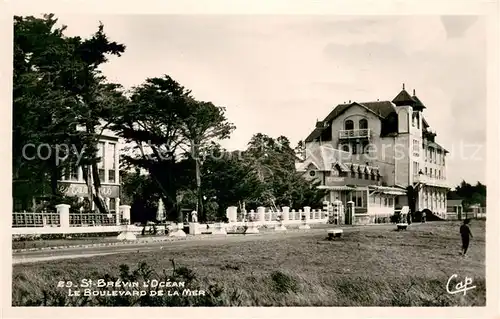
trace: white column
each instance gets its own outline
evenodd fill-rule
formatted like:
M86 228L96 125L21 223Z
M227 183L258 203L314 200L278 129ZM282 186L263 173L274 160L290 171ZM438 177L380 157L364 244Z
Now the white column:
M284 222L288 222L289 220L289 214L290 208L286 206L284 207L282 207L282 214L281 218Z
M235 206L231 206L227 208L226 212L226 216L228 220L230 223L237 222L237 207Z
M69 211L70 205L66 204L58 204L60 205L56 205L56 210L60 217L60 227L63 228L68 228L70 227L69 216Z
M115 143L115 152L114 156L115 170L115 183L119 184L120 183L119 174L119 155L120 157L119 150L119 142Z
M307 206L305 208L304 206L304 211L305 219L303 223L299 227L299 229L310 229L310 226L308 224L310 217L311 207Z
M103 183L109 183L109 171L107 166L106 155L108 147L109 142L107 141L104 142L103 151L103 156L101 160L103 161L104 176L104 180Z
M106 207L108 210L111 210L110 203L110 199L109 197L105 197L105 201Z
M83 176L83 171L81 166L78 166L77 171L78 169L78 181L82 182L84 181Z
M265 221L265 207L261 207L263 206L257 208L257 213L259 217L259 221L260 223L264 223Z
M116 221L116 225L120 225L120 198L116 198L115 201L115 208Z
M130 224L130 212L131 206L127 205L121 205L120 204L119 209L122 213L123 219L129 220L127 222L127 224Z

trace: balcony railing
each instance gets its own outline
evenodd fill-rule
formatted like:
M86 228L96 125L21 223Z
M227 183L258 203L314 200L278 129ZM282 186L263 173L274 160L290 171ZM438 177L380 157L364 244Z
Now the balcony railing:
M370 136L370 129L354 129L352 130L340 130L339 133L339 138L341 139L360 138L369 138Z
M445 179L432 177L420 174L413 176L413 182L416 183L420 182L420 183L431 186L444 187L450 188L451 184Z

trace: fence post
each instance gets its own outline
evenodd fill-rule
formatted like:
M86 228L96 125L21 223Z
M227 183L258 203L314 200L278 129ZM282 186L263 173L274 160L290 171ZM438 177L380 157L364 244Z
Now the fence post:
M118 227L120 224L120 208L119 202L120 204L120 198L116 198L115 200L115 218L116 218L115 223ZM118 208L117 210L116 208L117 206Z
M287 221L288 223L289 219L290 207L284 206L283 208L282 206L282 211L281 218L285 224Z
M131 223L130 218L130 212L131 206L127 205L120 205L119 208L121 209L118 209L122 212L122 216L125 221L126 219L126 224L129 225Z
M69 211L70 205L66 204L58 204L60 205L56 205L56 210L60 217L60 227L63 228L69 228L70 226L69 215Z
M257 208L257 213L259 217L259 220L260 224L264 224L265 222L265 207L264 207L261 206Z
M310 229L310 226L308 224L310 218L311 208L312 207L307 206L305 207L304 208L304 215L303 225L302 223L299 227L299 229Z
M227 208L226 212L226 216L228 220L229 223L237 222L237 207L235 206L231 206Z

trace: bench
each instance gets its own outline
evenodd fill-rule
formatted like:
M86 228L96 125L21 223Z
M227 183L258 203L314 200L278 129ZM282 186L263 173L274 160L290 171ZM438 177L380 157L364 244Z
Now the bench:
M398 232L400 230L407 230L408 224L406 223L401 223L397 224L397 228Z
M326 232L328 232L328 237L329 239L338 238L342 236L343 232L343 230L341 229L330 229Z

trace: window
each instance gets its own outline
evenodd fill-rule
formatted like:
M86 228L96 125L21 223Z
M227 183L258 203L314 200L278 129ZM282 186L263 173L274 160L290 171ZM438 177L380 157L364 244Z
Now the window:
M108 171L108 182L110 183L114 183L116 182L115 177L115 171L116 170L112 169Z
M358 153L358 149L356 148L358 148L358 144L356 143L355 142L352 146L352 154L356 154Z
M354 128L354 124L352 120L347 120L346 122L345 120L344 129L347 130L353 130Z
M316 175L316 172L314 171L310 171L309 174L312 178L313 177Z
M14 210L15 212L19 212L22 211L23 207L23 203L19 198L15 198L14 201Z
M99 177L100 181L103 182L104 182L105 176L105 170L103 169L98 169Z
M116 199L114 198L110 198L109 204L109 208L108 208L110 212L115 212L116 210L116 206L115 208L116 203Z
M103 142L99 142L98 145L97 153L97 157L101 159L99 161L97 164L98 168L104 168L104 159L105 161L104 147L105 143Z
M112 143L108 143L106 149L105 157L106 163L106 168L111 169L115 169L115 152L116 144Z
M368 121L365 119L361 119L359 122L359 129L368 129Z
M351 199L354 203L356 207L363 207L363 196L362 192L354 192L352 195L352 199Z
M419 168L419 163L415 161L413 163L413 173L414 175L418 174Z
M345 145L342 145L341 149L346 152L350 152L349 145L343 144Z
M65 169L64 177L63 180L73 181L77 181L78 179L78 166L75 165L71 163Z
M419 144L418 140L413 140L413 151L415 152L419 152Z
M427 177L428 173L428 169L429 168L425 167L425 174Z
M388 201L387 197L384 197L384 206L388 206Z
M389 198L389 206L393 206L393 198Z

